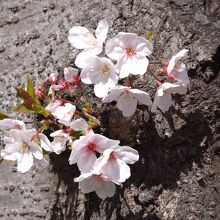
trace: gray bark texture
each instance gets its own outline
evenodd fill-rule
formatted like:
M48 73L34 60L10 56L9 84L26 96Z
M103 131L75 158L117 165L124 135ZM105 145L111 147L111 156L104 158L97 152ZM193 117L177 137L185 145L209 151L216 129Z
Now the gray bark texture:
M139 151L140 161L131 166L132 175L122 187L118 186L116 195L103 201L98 198L95 193L84 195L73 180L79 173L76 166L68 165L69 151L58 155L51 154L49 159L50 163L47 167L37 164L26 174L17 173L15 164L10 162L1 162L0 167L0 220L45 219L60 220L64 219L133 220L199 220L220 219L220 87L220 4L219 0L50 0L0 0L0 110L15 116L10 107L17 102L14 87L19 85L24 86L28 74L32 76L35 81L40 78L45 79L49 73L62 70L65 65L74 59L78 51L72 50L67 38L69 29L75 25L82 25L91 30L95 29L99 20L106 18L111 27L109 37L121 31L137 33L145 35L151 31L154 33L154 50L150 60L170 59L172 55L184 48L190 49L190 53L187 62L190 80L190 88L186 95L176 97L172 108L165 114L160 113L152 114L145 108L140 106L134 116L130 118L123 118L113 105L101 105L100 100L94 98L93 102L96 107L96 114L102 123L101 133L111 138L119 138L123 144L130 145ZM146 84L141 86L148 91L150 87Z

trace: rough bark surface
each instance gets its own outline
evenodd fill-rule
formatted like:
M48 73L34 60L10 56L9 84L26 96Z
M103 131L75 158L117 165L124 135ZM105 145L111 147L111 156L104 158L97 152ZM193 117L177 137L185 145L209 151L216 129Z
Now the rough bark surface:
M93 193L84 196L72 180L78 175L77 166L68 166L68 152L58 155L50 155L50 166L43 168L38 164L25 175L18 174L13 163L4 162L0 164L0 219L8 220L35 219L50 219L54 220L71 219L108 219L185 220L199 220L220 219L220 87L220 80L219 76L220 66L220 0L148 0L64 0L60 1L20 0L0 0L0 96L1 110L11 113L10 106L16 103L14 86L24 85L27 75L31 74L34 79L47 77L49 73L62 69L63 64L67 63L75 57L77 50L71 51L67 38L68 30L73 26L77 24L95 29L99 19L106 18L111 26L110 36L120 31L125 31L143 34L153 31L154 35L154 52L151 60L169 58L181 49L186 47L191 51L188 61L189 75L191 82L190 88L186 96L176 97L173 107L165 114L150 114L147 109L140 106L135 115L131 118L126 119L112 106L101 107L99 100L93 99L97 105L97 113L104 127L99 131L111 138L119 138L123 144L130 144L139 151L141 157L139 162L132 166L132 176L122 187L118 187L116 195L112 198L102 201ZM149 83L143 86L149 90Z

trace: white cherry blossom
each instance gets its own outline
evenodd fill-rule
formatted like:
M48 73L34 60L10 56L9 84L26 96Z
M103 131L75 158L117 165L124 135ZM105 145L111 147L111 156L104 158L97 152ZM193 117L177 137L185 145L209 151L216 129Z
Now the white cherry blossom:
M17 161L17 170L22 173L26 172L32 167L33 163L33 155L37 160L41 160L43 159L43 155L42 148L32 139L36 136L37 132L36 129L23 130L17 129L12 129L6 132L6 136L4 138L5 148L1 151L1 155L3 159L8 160Z
M65 103L64 106L59 106L53 110L51 114L57 119L59 120L57 121L67 126L69 126L74 114L76 110L76 106L70 103Z
M25 123L23 121L11 119L10 118L7 118L0 120L0 128L1 130L16 129L22 129L20 130L26 129Z
M119 77L121 78L125 78L126 77L130 74L137 75L142 75L146 72L149 62L147 58L145 57L151 55L153 48L152 44L147 40L145 38L133 33L129 33L119 32L116 37L111 39L107 40L105 50L106 54L112 59L117 61L117 63L116 68L119 73Z
M62 130L58 130L50 134L50 137L53 137L53 141L51 142L47 137L47 136L42 133L38 134L38 135L40 139L41 147L45 150L49 152L55 152L56 154L60 154L61 152L66 150L66 148L67 142L71 142L71 138L70 138L69 134L66 133Z
M129 117L133 115L135 113L138 101L142 104L149 106L152 104L151 98L150 98L149 94L143 91L136 89L132 89L129 87L124 86L120 86L118 85L109 91L109 94L102 99L103 102L112 102L113 100L117 101L117 106L119 110L121 110L124 117Z
M97 159L95 163L93 168L95 173L101 173L105 175L107 177L114 182L119 184L123 182L130 177L130 167L126 164L132 164L139 160L139 156L137 151L134 149L128 146L118 146L115 148L111 149L107 149L103 152L103 156Z
M96 156L96 152L101 153L103 153L105 149L112 148L116 146L120 143L118 140L113 140L99 134L89 133L85 136L82 136L77 140L73 142L72 146L72 150L70 155L69 160L70 165L77 163L79 170L83 172L89 172L92 168L97 158Z
M108 179L108 178L101 174L95 174L91 171L92 172L83 173L78 177L74 179L75 182L79 182L79 186L83 192L83 193L87 193L95 191L98 196L102 199L104 199L107 197L112 197L115 193L115 184Z
M187 90L187 87L176 83L174 84L166 82L164 83L163 83L158 87L154 100L151 110L153 112L155 112L157 108L157 107L163 112L164 112L168 111L170 106L171 106L172 98L171 94L176 94L174 93L182 94L186 94Z
M86 66L82 69L81 74L81 81L86 84L94 84L94 92L97 97L101 98L107 95L108 91L116 85L118 81L118 76L117 76L114 64L112 63L110 59L104 57L100 58L101 57L93 56L95 57L91 57L86 60Z
M169 62L167 69L168 76L172 77L180 83L181 85L186 86L189 84L189 80L187 71L186 66L183 62L183 60L187 55L189 50L185 49L183 49L175 55L173 56Z
M68 38L72 46L78 49L83 49L83 51L78 54L75 61L76 66L82 68L84 67L86 63L85 62L87 58L91 56L98 55L102 52L103 46L103 44L107 37L108 28L108 24L106 20L100 20L98 24L97 28L95 31L95 38L93 35L87 28L80 26L74 26L74 27L70 29Z

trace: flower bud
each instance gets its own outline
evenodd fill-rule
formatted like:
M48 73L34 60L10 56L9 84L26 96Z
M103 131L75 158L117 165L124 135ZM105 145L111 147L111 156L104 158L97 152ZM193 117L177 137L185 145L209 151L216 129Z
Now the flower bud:
M52 73L48 76L50 77L48 78L50 83L53 84L55 84L57 81L57 73Z

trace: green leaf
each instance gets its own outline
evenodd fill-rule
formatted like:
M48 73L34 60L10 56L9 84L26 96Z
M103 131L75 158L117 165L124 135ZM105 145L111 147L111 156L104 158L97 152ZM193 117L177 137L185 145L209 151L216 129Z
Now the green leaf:
M15 106L14 105L13 110L18 112L25 113L35 113L35 111L29 109L23 104L19 104L21 105Z
M27 79L27 94L32 97L33 100L38 104L40 104L40 102L38 98L35 93L35 91L32 80L30 76L28 76Z
M74 131L70 134L73 136L77 138L78 138L83 135L83 132L81 131Z
M41 104L41 103L34 100L24 89L20 88L16 88L17 91L17 95L22 98L24 102L20 105L14 108L16 112L17 111L25 113L36 113L41 114L45 116L51 115L50 114L50 112L45 109Z
M149 40L151 40L154 34L152 31L150 32L146 35L146 39Z
M0 112L0 120L1 120L5 118L11 118L5 114L6 113Z

